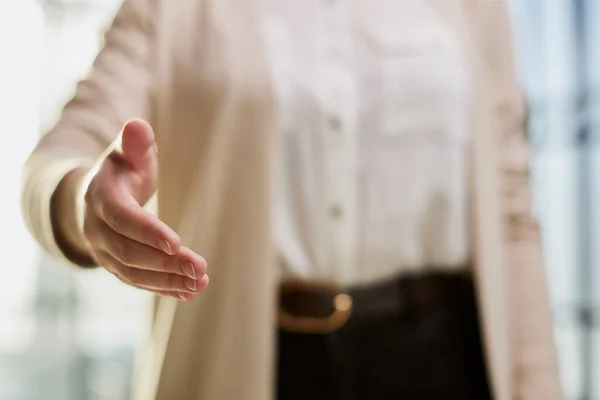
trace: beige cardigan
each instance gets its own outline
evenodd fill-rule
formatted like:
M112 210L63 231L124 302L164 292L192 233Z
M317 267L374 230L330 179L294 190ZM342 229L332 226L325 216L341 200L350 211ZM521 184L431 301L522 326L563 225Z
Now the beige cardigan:
M274 324L276 269L270 222L271 163L276 139L274 107L262 40L254 13L256 0L130 0L125 2L106 36L106 42L87 79L80 83L57 124L40 142L24 168L23 211L30 229L47 250L60 256L51 231L48 202L60 178L75 165L91 165L116 138L123 123L134 116L149 119L157 134L160 163L158 214L180 234L182 242L208 259L211 287L191 303L177 303L171 299L158 299L150 342L137 371L135 399L186 400L264 400L273 399ZM524 133L524 108L515 77L505 1L488 0L457 0L446 10L462 33L471 52L478 90L473 122L472 191L476 278L489 373L497 400L557 400L561 398L547 289L542 263L538 228L530 215L530 194L527 176L528 157Z

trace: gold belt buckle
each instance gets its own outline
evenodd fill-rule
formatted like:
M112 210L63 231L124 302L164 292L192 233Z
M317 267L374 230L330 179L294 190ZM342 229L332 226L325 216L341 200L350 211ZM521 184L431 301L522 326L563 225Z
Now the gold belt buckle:
M331 282L311 281L289 281L282 284L280 288L280 294L298 291L329 290L336 294L333 300L333 310L332 314L326 317L306 317L294 315L279 307L278 321L279 327L285 330L296 333L313 334L329 334L343 327L347 322L352 312L352 297L343 291L341 286Z

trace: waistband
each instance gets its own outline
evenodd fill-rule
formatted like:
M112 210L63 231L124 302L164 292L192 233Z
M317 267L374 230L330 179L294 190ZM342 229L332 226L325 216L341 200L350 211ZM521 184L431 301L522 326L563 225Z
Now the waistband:
M321 281L292 280L281 283L279 293L279 316L278 320L280 329L297 333L318 334L332 333L346 325L351 318L358 319L378 318L384 316L421 310L442 305L446 305L450 302L472 297L474 292L472 279L469 273L458 272L454 273L431 272L412 275L403 275L370 285L348 288L344 288L331 282Z

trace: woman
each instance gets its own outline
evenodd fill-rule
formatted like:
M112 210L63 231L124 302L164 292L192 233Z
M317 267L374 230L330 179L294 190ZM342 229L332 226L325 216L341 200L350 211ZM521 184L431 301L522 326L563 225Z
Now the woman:
M101 265L128 284L159 294L150 343L140 367L135 398L252 400L312 398L367 399L560 399L550 313L536 225L530 216L523 106L514 77L505 2L444 0L315 2L286 1L130 0L124 3L88 78L82 82L54 128L39 142L24 171L24 214L34 234L46 249L83 266ZM158 187L158 219L140 208ZM211 285L207 291L206 263L199 253L211 262Z

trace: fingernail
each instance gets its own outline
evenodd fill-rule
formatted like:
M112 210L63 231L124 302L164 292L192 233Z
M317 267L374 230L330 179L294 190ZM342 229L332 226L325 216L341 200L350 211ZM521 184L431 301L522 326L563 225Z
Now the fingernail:
M159 246L162 251L170 255L172 255L172 250L170 245L168 241L164 240L162 240L161 242L160 240Z
M190 278L195 280L196 279L196 275L195 270L192 263L188 262L185 262L182 268L185 275L186 275Z
M193 292L196 292L197 288L196 281L193 279L188 278L184 278L184 286L189 290Z
M187 301L187 300L186 296L182 293L181 293L177 296L183 301Z

